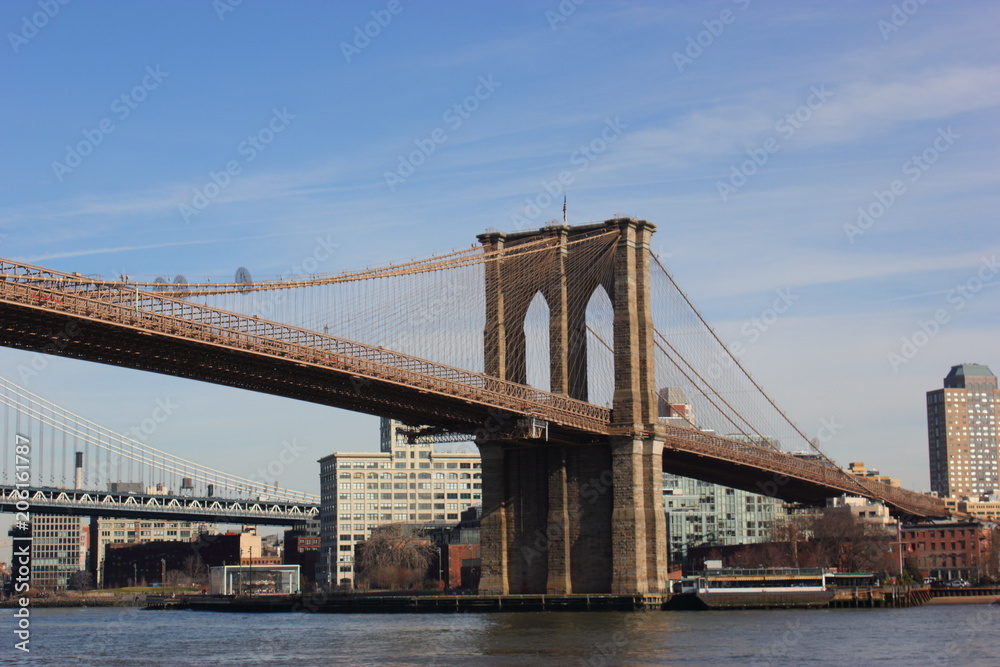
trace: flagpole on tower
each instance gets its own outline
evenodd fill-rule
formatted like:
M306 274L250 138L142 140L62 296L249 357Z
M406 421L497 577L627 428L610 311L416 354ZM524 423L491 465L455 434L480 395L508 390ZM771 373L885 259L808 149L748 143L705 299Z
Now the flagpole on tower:
M567 217L567 204L566 189L564 184L563 190L564 192L563 216L563 222L564 226L568 226Z

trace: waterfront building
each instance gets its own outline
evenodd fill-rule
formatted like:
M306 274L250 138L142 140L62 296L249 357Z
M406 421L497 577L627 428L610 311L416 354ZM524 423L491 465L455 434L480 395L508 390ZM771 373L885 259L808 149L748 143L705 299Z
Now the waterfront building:
M225 565L280 564L280 557L260 557L260 537L249 531L233 532L222 534L199 533L192 541L174 541L158 540L141 543L108 543L104 562L102 579L105 588L170 583L173 573L180 580L203 580L207 583L208 567Z
M320 551L320 522L318 518L310 518L305 521L295 525L291 529L284 531L283 546L284 544L283 559L284 564L296 564L300 566L303 587L310 588L314 585L317 579L316 568Z
M481 568L480 553L480 529L482 513L482 505L475 505L461 513L461 519L458 524L444 527L435 527L427 530L426 534L439 551L430 572L441 582L442 589L458 589L473 591L478 589Z
M288 595L302 591L300 569L298 565L256 563L252 564L218 566L210 568L210 592L214 595Z
M102 588L104 583L103 578L104 565L108 544L140 544L155 541L169 541L190 542L202 533L216 533L217 525L186 521L173 521L162 519L153 519L149 520L95 517L91 519L90 532L91 571L97 588Z
M913 559L925 576L930 576L942 581L963 578L974 582L983 576L995 576L997 572L996 554L992 541L997 538L995 525L976 521L957 522L945 520L901 525L900 540L904 556L908 559Z
M964 497L972 499L998 491L998 459L1000 440L997 429L1000 424L1000 393L995 376L986 365L966 363L953 366L944 380L944 388L927 392L926 399L931 489L941 497Z
M872 481L888 485L894 487L900 487L901 484L899 479L881 475L879 471L875 469L867 468L863 462L851 462L848 466L847 471L852 474L860 477L864 477Z
M981 497L977 500L963 500L958 502L957 506L957 510L982 520L986 520L996 522L1000 522L1000 494L989 494Z
M896 521L891 515L889 508L882 502L859 496L850 496L846 495L827 499L827 508L842 508L847 510L856 518L864 522L884 526L895 525Z
M685 562L689 547L704 545L732 545L767 541L775 524L778 502L774 498L663 472L664 509L667 515L670 561Z
M664 509L666 513L670 561L676 563L686 562L688 548L705 544L718 545L744 544L769 540L779 502L774 498L664 472L662 476ZM695 426L693 410L681 388L667 387L659 390L659 418L662 423L690 428ZM733 439L776 442L773 438L748 438L742 435L726 435Z
M321 552L317 568L318 579L326 586L353 585L354 544L370 537L372 529L385 524L408 523L427 525L442 525L458 522L462 511L481 502L481 463L478 451L473 447L467 452L437 452L429 438L411 436L398 421L382 419L380 452L338 452L320 459L321 491L320 524Z
M86 558L85 553L81 556L82 531L81 518L76 516L45 515L33 513L31 524L32 545L31 550L32 565L31 584L33 588L54 591L64 590L72 583L71 578L82 569L79 563Z

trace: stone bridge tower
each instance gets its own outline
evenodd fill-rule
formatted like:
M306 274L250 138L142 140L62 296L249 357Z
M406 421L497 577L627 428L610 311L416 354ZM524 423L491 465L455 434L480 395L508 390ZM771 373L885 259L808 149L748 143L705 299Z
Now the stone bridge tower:
M587 334L585 312L591 295L602 286L612 301L614 363L613 436L569 444L498 434L479 438L483 469L482 565L481 592L496 594L541 593L558 594L581 593L654 594L666 592L667 547L661 483L663 436L657 417L649 276L649 243L656 226L643 220L618 219L578 227L560 226L510 234L488 233L477 237L487 250L499 251L549 238L552 251L497 259L486 264L486 326L484 334L485 373L507 380L526 384L524 319L533 294L541 293L549 305L550 391L587 401ZM583 255L599 243L608 245L608 272L572 270L574 255Z

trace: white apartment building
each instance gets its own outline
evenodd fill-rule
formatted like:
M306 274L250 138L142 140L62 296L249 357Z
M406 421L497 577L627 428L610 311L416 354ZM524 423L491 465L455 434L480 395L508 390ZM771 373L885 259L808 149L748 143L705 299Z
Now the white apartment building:
M481 504L481 463L479 453L474 447L468 452L435 452L432 442L423 437L411 444L399 433L400 423L383 418L381 425L381 452L334 453L319 460L321 471L321 546L317 572L317 581L328 587L340 584L353 585L354 544L368 538L375 527L392 523L410 523L424 525L444 525L458 522L460 513L472 505Z

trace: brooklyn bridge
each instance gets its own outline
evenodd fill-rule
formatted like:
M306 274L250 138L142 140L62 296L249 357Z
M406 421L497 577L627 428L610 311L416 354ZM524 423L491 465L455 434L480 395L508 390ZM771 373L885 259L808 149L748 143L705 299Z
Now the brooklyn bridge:
M918 517L945 516L943 501L853 475L835 466L765 393L693 305L651 249L655 225L628 217L580 226L557 225L515 233L487 232L468 248L376 268L304 277L254 280L242 270L234 281L148 282L65 273L0 258L0 345L242 388L395 419L425 427L421 435L474 441L482 454L482 592L502 594L514 592L652 594L666 591L667 545L660 473L666 471L797 502L814 503L845 493L884 501L897 514ZM671 404L672 387L683 389L696 417ZM546 537L545 555L526 560L522 548L536 543L538 534Z

